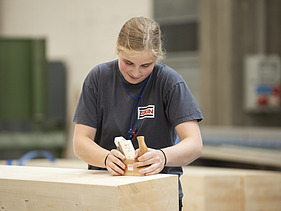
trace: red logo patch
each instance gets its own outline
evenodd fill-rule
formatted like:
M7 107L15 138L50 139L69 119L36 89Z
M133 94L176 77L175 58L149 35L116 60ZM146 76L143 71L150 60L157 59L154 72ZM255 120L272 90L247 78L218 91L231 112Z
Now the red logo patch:
M154 118L155 114L155 105L150 105L146 106L141 108L142 107L138 107L138 119L150 118Z

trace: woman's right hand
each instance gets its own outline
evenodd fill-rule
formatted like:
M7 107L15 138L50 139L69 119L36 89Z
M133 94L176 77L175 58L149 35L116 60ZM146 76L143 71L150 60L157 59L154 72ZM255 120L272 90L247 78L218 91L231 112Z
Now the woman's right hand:
M105 166L108 171L114 175L123 175L126 167L126 165L122 162L126 159L124 155L119 151L115 149L112 149L108 155L105 164Z

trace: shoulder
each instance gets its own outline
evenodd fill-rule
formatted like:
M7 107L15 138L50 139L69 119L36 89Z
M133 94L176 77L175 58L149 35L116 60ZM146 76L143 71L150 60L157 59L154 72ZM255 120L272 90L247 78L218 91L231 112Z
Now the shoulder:
M91 76L99 76L105 74L109 74L115 71L115 70L118 66L118 61L116 60L115 60L108 62L99 64L94 67L89 73L88 75Z
M172 68L164 64L158 63L156 63L156 64L153 71L154 77L157 82L163 83L168 86L174 86L177 84L181 83L185 83L185 82L182 76Z
M111 75L117 73L116 68L118 68L118 61L116 60L115 60L108 62L99 64L94 67L88 74L86 78L84 83L89 86L91 86L91 85L99 82L100 81L106 79L104 78L108 79L112 78Z

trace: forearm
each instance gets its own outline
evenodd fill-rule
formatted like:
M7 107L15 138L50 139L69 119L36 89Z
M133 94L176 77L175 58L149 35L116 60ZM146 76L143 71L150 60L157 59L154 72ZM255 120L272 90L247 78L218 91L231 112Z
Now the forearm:
M147 175L151 175L159 173L165 166L182 166L187 165L193 161L200 156L202 148L202 142L200 138L198 140L193 137L189 137L182 140L181 142L174 146L161 149L162 150L157 150L149 148L148 152L139 157L136 153L136 158L140 161L134 164L135 167L139 167L148 166L148 167L141 169L140 173Z
M196 119L191 121L185 122L175 127L181 141L177 144L173 146L166 148L162 149L164 152L166 156L167 160L166 166L182 166L187 165L194 161L196 159L201 155L203 146L202 141L202 139L199 126Z
M184 166L189 164L195 160L201 155L202 151L202 143L200 140L196 140L192 138L186 138L179 143L171 147L166 148L162 149L164 152L166 156L167 161L166 162L166 166Z
M82 138L79 140L74 141L74 152L78 158L91 165L99 167L105 168L104 160L106 156L109 152L108 150L104 149L91 140L89 140L86 138ZM80 143L80 144L77 143L81 142Z
M103 148L96 144L93 140L95 136L96 130L97 129L86 127L88 126L78 125L78 123L75 127L74 135L73 140L73 149L76 156L85 162L91 165L104 168L105 167L104 162L104 160L109 151Z

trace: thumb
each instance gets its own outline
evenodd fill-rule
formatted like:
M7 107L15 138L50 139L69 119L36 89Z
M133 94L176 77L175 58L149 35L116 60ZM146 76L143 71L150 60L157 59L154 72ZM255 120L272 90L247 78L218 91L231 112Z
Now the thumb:
M139 155L139 149L135 150L135 159L137 159Z

